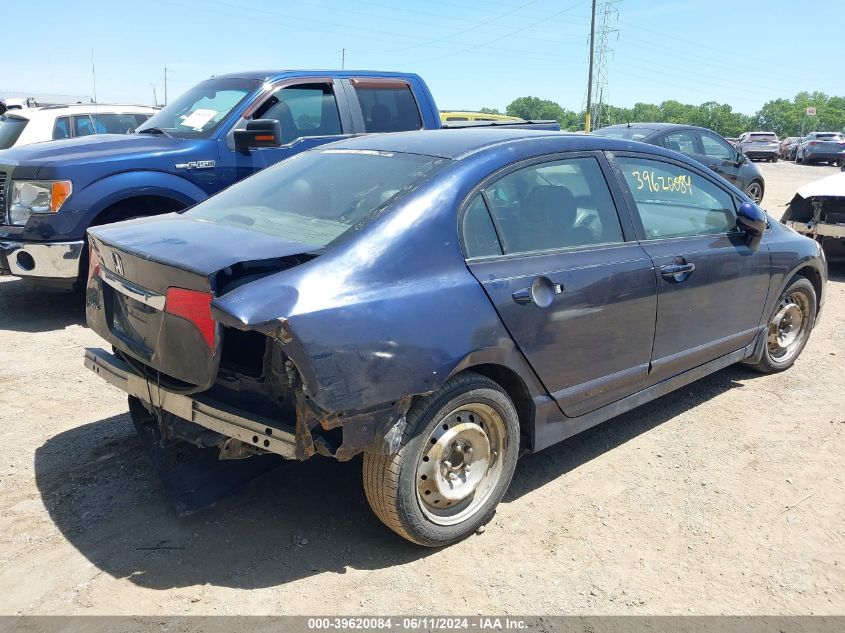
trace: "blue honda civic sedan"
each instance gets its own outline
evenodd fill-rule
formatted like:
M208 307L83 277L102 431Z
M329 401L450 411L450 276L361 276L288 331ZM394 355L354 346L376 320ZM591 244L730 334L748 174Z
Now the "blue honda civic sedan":
M764 373L789 369L804 348L822 306L827 272L820 246L769 217L742 192L694 160L657 146L601 137L520 130L466 129L365 136L306 151L241 182L186 211L91 228L86 320L112 349L86 349L85 366L127 393L136 427L157 434L158 445L188 442L229 459L272 453L301 460L317 455L346 460L363 453L363 485L375 515L401 536L420 545L439 546L465 537L489 521L509 484L519 454L542 449L731 364L741 361Z

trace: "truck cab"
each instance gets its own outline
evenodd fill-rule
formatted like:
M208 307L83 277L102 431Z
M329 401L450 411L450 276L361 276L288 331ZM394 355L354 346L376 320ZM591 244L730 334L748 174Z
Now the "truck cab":
M352 135L441 128L440 114L426 85L416 74L333 70L329 71L267 71L216 76L197 84L128 135L102 135L47 142L0 152L0 274L12 274L43 285L71 289L87 271L86 231L90 226L181 210L264 168L317 145Z

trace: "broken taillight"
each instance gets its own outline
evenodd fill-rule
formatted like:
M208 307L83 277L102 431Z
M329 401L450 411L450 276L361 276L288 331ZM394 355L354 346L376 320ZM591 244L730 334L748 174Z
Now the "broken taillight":
M210 307L213 296L210 292L203 292L174 287L167 289L165 305L165 312L188 320L195 326L202 336L210 350L214 351L216 339L216 324L211 315Z

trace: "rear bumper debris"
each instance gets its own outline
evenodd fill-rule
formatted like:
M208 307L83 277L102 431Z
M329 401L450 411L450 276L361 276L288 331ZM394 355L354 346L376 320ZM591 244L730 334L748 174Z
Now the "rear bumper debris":
M201 396L193 397L167 390L135 374L127 364L116 356L98 348L87 348L85 352L84 365L109 383L152 407L168 412L178 417L263 451L277 454L287 459L297 459L296 450L297 439L294 429L281 427L278 422L258 415L234 409Z

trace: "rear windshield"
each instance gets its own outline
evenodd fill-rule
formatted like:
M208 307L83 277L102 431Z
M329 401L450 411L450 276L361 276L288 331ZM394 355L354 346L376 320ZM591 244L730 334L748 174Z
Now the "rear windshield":
M11 116L0 116L0 149L7 149L13 146L20 136L29 121L28 119Z
M777 142L778 140L776 134L749 134L749 141L762 141Z
M410 154L358 150L326 149L301 153L238 183L184 213L188 218L244 228L323 248L354 226L363 224L375 216L375 212L386 207L415 188L451 161L446 159Z
M820 133L816 135L816 139L823 140L830 140L839 141L843 140L843 135L838 133Z
M593 134L610 138L625 139L629 140L640 141L647 136L654 132L654 130L649 128L635 127L625 127L623 128L603 128L592 132Z

